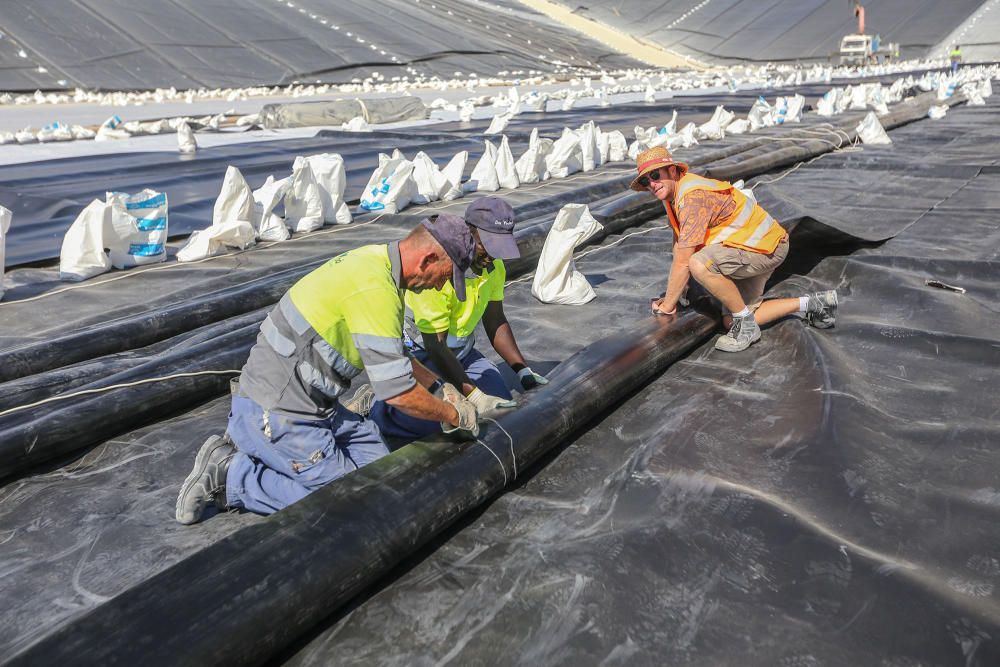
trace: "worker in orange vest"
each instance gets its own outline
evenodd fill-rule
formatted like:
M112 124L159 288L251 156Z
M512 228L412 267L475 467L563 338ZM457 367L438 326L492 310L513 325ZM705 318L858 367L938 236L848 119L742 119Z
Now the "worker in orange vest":
M765 284L774 271L785 259L789 250L788 234L770 215L753 200L729 183L691 174L686 164L675 162L665 147L655 147L640 153L637 158L638 176L630 183L633 190L650 192L664 204L674 234L672 263L665 295L652 303L653 314L674 315L691 276L722 303L728 333L716 340L715 349L730 352L742 351L761 338L760 325L797 313L818 329L834 326L838 299L835 289L793 298L762 300Z

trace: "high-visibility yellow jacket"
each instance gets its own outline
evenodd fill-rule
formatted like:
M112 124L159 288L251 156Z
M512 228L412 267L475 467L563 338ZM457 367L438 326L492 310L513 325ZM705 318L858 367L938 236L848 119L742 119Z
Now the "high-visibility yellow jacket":
M703 246L719 243L728 246L765 254L772 254L786 234L785 230L761 207L729 183L687 173L678 182L673 204L667 206L668 216L675 233L679 237L680 229L675 210L691 192L702 190L727 193L732 197L736 205L733 214L721 223L707 229Z

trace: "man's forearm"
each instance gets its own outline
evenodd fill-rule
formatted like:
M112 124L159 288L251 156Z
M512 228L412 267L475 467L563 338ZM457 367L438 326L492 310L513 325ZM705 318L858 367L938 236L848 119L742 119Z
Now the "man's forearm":
M484 328L491 343L498 354L515 373L527 366L517 344L511 327L502 310L501 302L497 301L490 303L483 319Z
M670 311L675 308L687 285L690 276L689 261L687 258L681 258L675 255L672 262L665 294L660 307L662 311Z
M515 373L523 369L526 365L524 358L518 347L509 323L506 321L498 327L491 338L491 342L498 355L502 358Z
M428 368L417 359L411 357L411 362L414 377L419 384L424 388L428 388L441 378L436 373Z
M431 395L425 388L418 384L405 392L386 400L387 404L399 409L406 414L412 417L434 421L447 423L453 426L458 425L458 413L452 405Z

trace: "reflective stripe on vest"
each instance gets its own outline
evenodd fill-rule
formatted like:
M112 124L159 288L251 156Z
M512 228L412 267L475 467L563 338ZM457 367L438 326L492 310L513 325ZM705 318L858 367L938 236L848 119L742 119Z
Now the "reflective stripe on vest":
M728 192L736 204L736 210L729 218L718 225L707 230L704 245L722 244L764 254L772 254L785 235L785 231L771 216L752 200L729 183L699 176L688 173L680 179L674 201L679 206L686 195L694 191ZM679 238L679 224L675 217L673 207L667 206L671 224Z

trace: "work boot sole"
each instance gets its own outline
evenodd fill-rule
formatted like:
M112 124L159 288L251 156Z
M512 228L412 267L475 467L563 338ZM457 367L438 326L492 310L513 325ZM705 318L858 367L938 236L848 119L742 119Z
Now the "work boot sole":
M208 471L212 455L219 447L233 447L224 436L212 436L202 445L196 455L194 466L180 488L175 505L175 520L184 525L190 525L200 521L208 504L214 501L211 489L203 488L199 506L196 505L192 516L186 516L191 507L185 507L185 501L190 494L198 492L197 485L201 484Z

